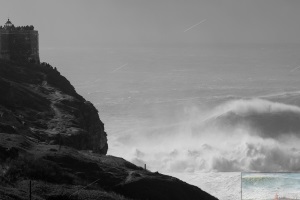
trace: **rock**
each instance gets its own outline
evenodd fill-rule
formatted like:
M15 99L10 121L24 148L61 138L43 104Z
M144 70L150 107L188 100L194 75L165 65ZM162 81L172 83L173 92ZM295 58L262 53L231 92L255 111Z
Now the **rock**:
M81 150L92 150L97 153L102 154L106 154L108 149L107 136L104 129L104 125L100 119L96 108L77 93L74 88L66 78L62 76L59 72L48 66L35 64L19 64L0 61L0 132L17 134L17 133L32 137L41 142L47 142L53 144L66 145Z

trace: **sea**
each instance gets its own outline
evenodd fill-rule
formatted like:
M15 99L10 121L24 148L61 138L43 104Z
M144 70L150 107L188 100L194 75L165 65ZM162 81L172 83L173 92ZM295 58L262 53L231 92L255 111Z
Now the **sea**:
M245 200L255 199L256 200L273 200L277 194L279 199L299 199L300 197L299 193L300 187L300 173L242 173L242 199Z
M98 110L100 118L104 122L109 144L108 154L121 157L140 166L146 166L151 171L156 171L174 176L184 181L197 186L222 200L241 200L241 172L267 172L300 171L299 149L300 113L300 45L293 44L223 44L221 45L197 45L149 46L145 45L127 46L114 46L102 45L92 47L80 46L49 47L40 49L41 60L49 63L60 71L83 97L92 102Z

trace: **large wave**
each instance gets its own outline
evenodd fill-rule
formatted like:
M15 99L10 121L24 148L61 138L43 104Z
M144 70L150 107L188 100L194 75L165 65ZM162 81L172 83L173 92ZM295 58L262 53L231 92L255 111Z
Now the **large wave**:
M125 147L133 146L125 151L129 153L126 158L139 165L147 164L150 169L169 172L221 171L219 172L238 171L261 171L265 172L278 171L300 171L300 150L299 146L300 138L300 107L261 99L244 99L240 100L235 100L224 103L212 109L204 109L193 106L186 108L177 122L173 122L169 127L162 119L161 123L149 124L149 129L142 128L134 130L130 134L130 140L119 139L122 142L128 142Z
M264 138L271 138L276 139L282 136L287 136L294 135L298 137L300 136L300 107L292 105L287 105L282 103L272 102L267 100L259 99L251 99L249 100L237 100L226 103L220 106L214 110L212 115L206 120L208 126L216 126L219 128L246 128L251 129L252 134L257 134Z

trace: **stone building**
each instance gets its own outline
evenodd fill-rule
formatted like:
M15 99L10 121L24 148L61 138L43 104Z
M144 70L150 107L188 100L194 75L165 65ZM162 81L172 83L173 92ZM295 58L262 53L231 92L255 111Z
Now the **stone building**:
M16 27L12 24L10 20L8 19L4 26L0 26L0 59L19 61L25 62L40 63L39 54L39 40L38 31L34 30L34 26L20 26Z

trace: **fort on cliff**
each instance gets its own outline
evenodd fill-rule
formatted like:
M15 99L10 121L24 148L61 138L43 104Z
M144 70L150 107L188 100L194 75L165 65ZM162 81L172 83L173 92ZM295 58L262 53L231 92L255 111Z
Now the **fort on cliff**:
M27 62L36 63L40 63L39 54L39 40L38 31L34 30L34 26L19 26L15 27L8 18L4 26L0 26L0 59Z

